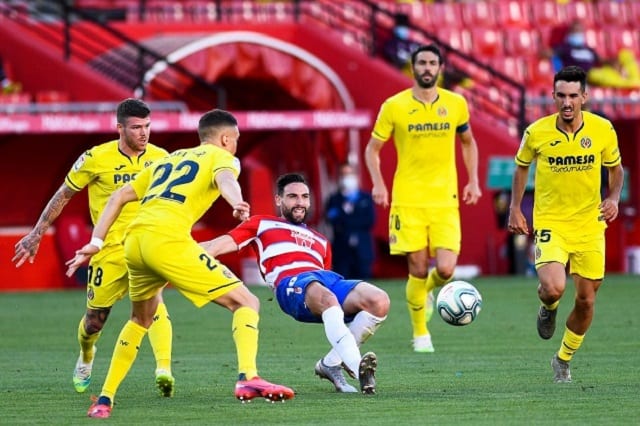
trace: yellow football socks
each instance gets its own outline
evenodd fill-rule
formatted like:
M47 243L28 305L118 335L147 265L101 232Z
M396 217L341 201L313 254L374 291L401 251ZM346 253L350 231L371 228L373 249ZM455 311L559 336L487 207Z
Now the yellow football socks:
M427 295L426 284L426 280L409 275L406 287L406 297L409 314L413 330L413 338L429 334L426 322L426 311L425 311Z
M544 307L548 310L550 310L552 311L557 309L559 305L560 301L561 300L557 300L557 301L550 305L548 305L543 302L541 302Z
M560 348L558 352L558 358L564 361L570 361L577 350L578 350L582 343L585 335L579 335L575 333L569 329L565 327L565 331L562 340Z
M438 273L436 268L433 268L430 272L427 278L426 283L426 289L427 293L431 291L437 287L443 286L449 279L445 279L441 277Z
M110 398L112 402L119 386L124 379L134 362L137 356L142 340L147 332L147 329L129 320L122 329L117 339L115 347L107 375L102 390L101 395Z
M79 324L77 338L80 345L84 363L91 363L94 358L94 347L102 332L98 332L90 335L86 333L85 328L85 317L84 314Z
M256 362L258 347L258 343L259 329L258 331L259 316L258 312L248 307L241 307L234 312L232 323L232 334L236 347L238 362L238 371L241 375L243 372L248 380L257 376L257 369Z
M172 325L165 303L160 303L157 308L153 322L148 331L149 338L156 362L156 368L168 371L171 371L172 334Z

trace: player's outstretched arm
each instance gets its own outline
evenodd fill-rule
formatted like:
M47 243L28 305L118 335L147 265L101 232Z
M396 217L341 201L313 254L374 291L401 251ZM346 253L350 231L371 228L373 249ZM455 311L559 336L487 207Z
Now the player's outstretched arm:
M65 263L68 267L66 275L71 277L80 266L101 249L105 238L110 228L117 218L125 204L138 199L137 195L131 186L127 184L113 193L110 197L93 231L91 241L76 252L76 256Z
M212 240L207 241L200 243L200 244L208 253L214 257L228 253L234 252L238 251L239 247L231 237L231 236L225 234Z
M18 268L26 261L33 263L39 248L39 245L44 234L50 226L58 217L68 202L78 191L73 190L63 183L50 200L41 214L36 224L32 230L19 241L15 244L15 253L12 260Z
M243 221L249 218L250 212L250 206L243 198L241 188L234 175L230 170L220 170L215 176L215 182L222 196L233 209L233 216L237 219Z

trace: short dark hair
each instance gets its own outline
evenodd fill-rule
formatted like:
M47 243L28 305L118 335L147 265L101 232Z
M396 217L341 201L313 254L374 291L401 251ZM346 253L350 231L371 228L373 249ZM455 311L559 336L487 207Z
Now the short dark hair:
M139 99L132 98L128 98L119 103L116 110L117 120L119 124L125 125L126 120L131 117L143 118L147 118L151 114L151 110L146 103Z
M422 45L418 47L412 52L411 57L411 63L415 65L416 58L419 53L427 51L431 52L438 57L439 63L440 65L444 64L444 60L441 52L439 48L434 44L429 44L427 45Z
M560 81L573 82L579 82L581 91L585 92L586 86L587 76L585 71L581 67L577 66L566 66L556 73L554 77L554 90L556 82Z
M302 183L307 185L306 178L305 180L304 176L298 173L287 173L279 176L276 182L277 189L277 193L280 197L284 195L284 188L288 185L292 183Z
M212 134L217 131L220 127L228 127L237 126L238 124L237 120L234 115L227 111L219 109L214 109L207 112L200 118L198 126L198 134L201 142L210 138Z

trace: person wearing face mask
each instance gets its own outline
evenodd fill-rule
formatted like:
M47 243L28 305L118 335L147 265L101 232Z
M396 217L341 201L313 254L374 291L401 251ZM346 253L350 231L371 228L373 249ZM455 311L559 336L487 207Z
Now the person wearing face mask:
M358 176L353 166L346 163L340 166L339 175L339 189L330 196L326 204L325 213L326 218L333 230L332 246L333 252L333 270L349 279L353 278L364 279L371 278L374 253L372 231L375 221L374 205L371 194L360 189Z
M585 29L581 22L577 20L572 22L563 41L552 48L552 57L556 71L567 66L577 66L587 71L587 82L595 86L618 88L640 88L640 71L634 53L628 49L621 49L618 53L616 58L611 59L601 58L594 49L587 44Z

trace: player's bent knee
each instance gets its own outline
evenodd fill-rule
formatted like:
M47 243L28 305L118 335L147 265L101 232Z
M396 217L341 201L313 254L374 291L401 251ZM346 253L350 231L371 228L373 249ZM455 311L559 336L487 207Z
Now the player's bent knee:
M102 309L87 309L84 319L84 328L86 333L90 335L100 332L103 328L107 320L111 310L110 308L104 308Z

